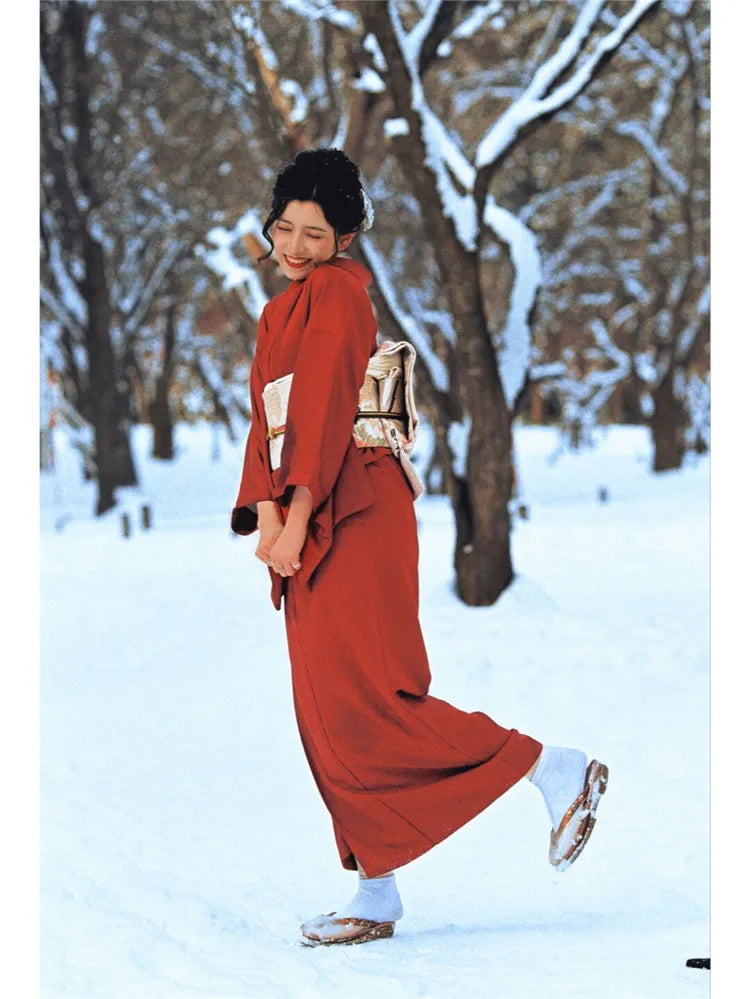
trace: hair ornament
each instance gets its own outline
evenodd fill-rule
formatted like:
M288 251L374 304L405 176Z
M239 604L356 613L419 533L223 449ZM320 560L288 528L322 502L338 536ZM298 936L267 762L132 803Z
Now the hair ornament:
M370 198L362 187L362 198L364 203L365 213L365 217L362 224L362 230L367 230L371 228L374 220L374 210Z

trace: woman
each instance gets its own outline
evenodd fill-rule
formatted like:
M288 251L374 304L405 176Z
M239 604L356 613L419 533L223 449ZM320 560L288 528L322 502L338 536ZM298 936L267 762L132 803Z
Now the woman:
M330 815L343 868L358 871L358 890L349 902L302 925L303 941L312 945L362 942L390 935L403 912L393 870L421 855L479 813L525 775L542 791L552 821L550 861L561 870L577 859L593 827L597 803L606 786L607 768L576 750L546 746L515 730L504 729L482 712L466 713L429 694L430 670L418 618L418 543L412 491L399 461L388 446L358 447L351 432L368 360L375 350L377 328L367 290L372 276L362 264L341 256L359 231L370 226L373 212L360 183L358 168L338 149L303 151L276 177L271 211L263 230L274 256L290 285L268 302L261 316L250 380L252 418L239 493L232 516L232 529L241 535L260 531L255 555L270 568L272 601L278 611L283 597L297 724L313 775ZM269 459L269 427L262 395L265 385L293 372L284 426L271 426L272 437L283 431L280 462Z

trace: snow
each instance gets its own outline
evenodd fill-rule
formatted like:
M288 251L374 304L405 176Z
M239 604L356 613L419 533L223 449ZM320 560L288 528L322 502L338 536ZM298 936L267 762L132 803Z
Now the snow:
M352 88L373 93L381 92L385 90L385 85L381 77L371 68L365 67L360 74L351 84Z
M459 477L466 477L467 471L469 436L471 431L471 417L467 415L461 422L453 421L449 424L447 433L448 443L452 456L452 465L453 473Z
M326 0L280 0L280 5L303 18L310 20L325 19L338 28L350 32L356 31L358 26L356 14L338 8L335 3L331 3Z
M530 519L515 524L512 546L518 578L493 608L467 608L451 592L453 525L448 498L423 496L419 499L421 619L433 672L432 692L468 710L478 709L553 744L576 744L610 765L611 780L591 842L576 865L563 875L548 866L546 810L535 789L524 781L460 831L397 875L406 911L393 939L354 948L309 950L298 945L298 924L352 896L352 875L340 869L327 816L306 765L294 723L283 617L270 604L267 572L253 556L255 541L230 536L227 515L235 496L243 444L229 445L206 427L178 427L175 464L148 461L149 433L137 427L134 442L142 485L122 500L136 527L129 541L119 537L119 514L92 519L93 486L80 481L76 457L56 434L56 475L42 475L42 996L100 999L272 999L312 999L347 994L369 999L453 999L457 997L679 999L708 996L709 975L684 968L686 958L708 955L708 464L705 458L677 473L655 477L648 473L649 442L641 428L598 428L595 448L551 460L558 438L552 428L518 428L516 448ZM154 530L139 529L139 504L151 504ZM595 501L601 485L609 490L609 503Z
M489 2L477 4L465 20L458 25L454 30L452 34L453 38L464 39L471 38L479 29L480 27L494 15L500 13L502 6L502 0L489 0Z
M516 216L495 203L494 199L489 195L485 209L485 219L497 236L508 245L514 269L514 280L499 359L499 369L506 398L511 408L522 388L530 362L531 352L531 333L529 318L542 278L542 261L536 237L533 231Z
M384 120L383 129L384 135L389 138L393 136L408 134L409 130L408 123L402 116L398 118L392 118Z
M233 248L245 233L252 233L262 240L262 223L254 210L250 209L239 218L231 230L217 225L206 234L206 238L215 248L196 247L196 254L202 258L206 265L222 278L222 287L226 290L236 288L242 295L243 302L249 313L254 319L258 320L269 298L262 285L256 269L248 264L238 261L234 255Z
M695 308L695 312L679 336L675 355L679 358L684 358L691 350L700 326L700 322L709 312L711 296L710 295L710 287L707 283L703 289Z
M367 33L362 42L362 49L369 52L372 57L376 71L382 72L387 69L387 64L377 39L375 35L371 33Z
M309 102L304 90L297 81L289 79L285 79L280 82L279 89L292 100L293 104L289 112L289 118L291 122L296 123L306 122L309 115Z
M250 15L246 10L233 6L230 10L230 14L234 27L259 50L266 67L272 71L278 70L279 66L277 57L274 48L269 42L259 23L259 13L257 9Z
M430 31L442 5L442 0L429 0L425 3L423 15L406 35L400 22L400 16L397 9L398 5L394 0L388 0L389 9L391 20L394 25L404 57L410 67L410 71L416 72L423 45Z

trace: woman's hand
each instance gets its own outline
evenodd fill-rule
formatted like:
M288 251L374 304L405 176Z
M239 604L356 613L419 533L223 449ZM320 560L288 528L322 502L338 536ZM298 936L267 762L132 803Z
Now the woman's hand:
M277 536L270 550L270 566L282 576L292 576L301 568L300 553L306 539L306 526L293 522L289 522Z
M270 501L262 501L257 504L259 537L258 543L255 554L264 564L271 566L271 560L270 551L277 539L284 529L284 522L281 515L274 502Z
M277 539L283 531L284 526L281 522L277 524L263 525L259 525L259 540L256 548L255 555L267 565L271 565L271 559L270 552Z
M285 523L278 507L273 501L261 501L257 504L260 538L255 555L282 576L292 576L301 568L300 553L306 539L308 522L312 506L312 493L306 486L294 486L288 515Z

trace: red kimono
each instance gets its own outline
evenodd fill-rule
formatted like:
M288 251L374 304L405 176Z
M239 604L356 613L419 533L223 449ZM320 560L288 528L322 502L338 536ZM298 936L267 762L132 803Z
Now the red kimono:
M285 522L294 485L305 485L312 491L313 509L300 559L302 567L294 576L283 578L270 569L272 602L280 610L282 594L298 727L312 772L332 819L341 862L346 869L356 870L355 857L369 878L397 868L420 856L484 809L528 772L541 751L541 743L515 730L504 729L482 712L467 713L429 694L430 671L418 617L418 542L413 495L399 462L388 447L357 448L351 432L368 359L376 348L376 323L367 291L372 276L364 266L345 257L320 265L268 302L261 317L250 381L252 417L239 493L232 515L232 529L239 534L252 534L257 528L256 502L274 499ZM280 468L271 471L261 393L266 383L293 371Z

